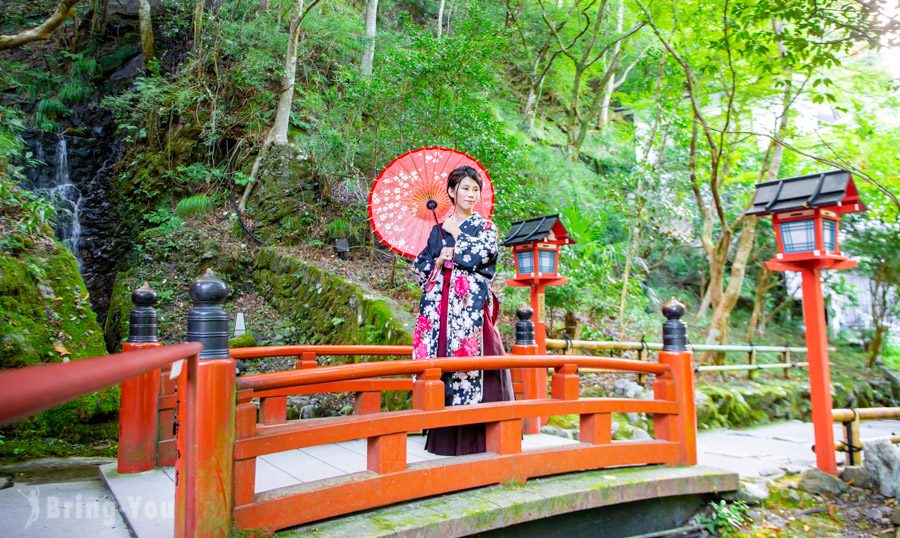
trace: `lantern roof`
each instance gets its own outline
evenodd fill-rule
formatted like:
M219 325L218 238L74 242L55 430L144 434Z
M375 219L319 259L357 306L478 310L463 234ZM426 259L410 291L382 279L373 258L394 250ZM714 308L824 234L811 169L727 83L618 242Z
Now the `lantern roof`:
M832 171L759 183L753 200L753 207L745 213L749 215L764 215L800 209L820 207L834 207L838 213L845 213L865 211L866 207L861 200L850 173L844 170Z
M510 231L500 245L509 246L533 242L548 241L563 245L576 243L573 239L568 236L568 232L562 223L558 213L534 218L513 223Z

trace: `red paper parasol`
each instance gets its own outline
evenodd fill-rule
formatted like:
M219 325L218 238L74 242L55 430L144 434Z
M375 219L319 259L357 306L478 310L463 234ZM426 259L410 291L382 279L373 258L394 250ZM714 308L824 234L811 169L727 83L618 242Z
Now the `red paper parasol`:
M374 232L383 243L396 252L405 256L416 257L426 244L430 233L437 220L442 221L451 212L452 204L446 191L447 177L454 168L466 165L473 167L480 173L484 182L480 201L476 203L474 210L485 218L490 218L494 204L494 192L491 181L484 167L473 158L457 150L438 147L428 147L410 151L399 156L386 167L374 182L370 191L368 207L369 217ZM433 212L427 205L429 199L438 203Z

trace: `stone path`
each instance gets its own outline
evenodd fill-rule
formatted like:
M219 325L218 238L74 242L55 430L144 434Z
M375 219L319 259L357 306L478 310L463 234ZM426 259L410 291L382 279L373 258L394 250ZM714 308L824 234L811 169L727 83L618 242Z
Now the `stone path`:
M779 469L795 471L815 466L815 455L812 451L814 433L812 424L799 421L790 421L744 430L721 429L700 433L698 443L698 464L739 473L742 478L767 475L771 471ZM900 435L900 420L874 420L860 422L860 432L862 440ZM834 427L835 442L843 440L843 426L837 423ZM845 457L838 453L838 466L842 465Z

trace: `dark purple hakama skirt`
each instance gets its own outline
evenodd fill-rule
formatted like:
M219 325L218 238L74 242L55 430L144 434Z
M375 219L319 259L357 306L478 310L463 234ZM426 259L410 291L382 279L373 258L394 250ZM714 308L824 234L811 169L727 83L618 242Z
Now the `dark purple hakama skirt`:
M438 428L428 430L425 448L428 452L438 455L451 456L486 452L486 428L484 424L467 425ZM482 380L482 403L513 400L514 396L511 392L511 384L508 370L484 370ZM447 357L447 318L448 297L450 282L450 269L445 268L441 301L441 325L439 330L438 351L438 357Z

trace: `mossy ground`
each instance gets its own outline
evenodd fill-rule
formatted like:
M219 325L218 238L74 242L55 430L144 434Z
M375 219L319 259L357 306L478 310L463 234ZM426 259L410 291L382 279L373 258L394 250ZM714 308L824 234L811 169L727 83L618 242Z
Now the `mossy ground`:
M813 495L797 489L800 475L788 475L775 481L770 486L770 495L762 506L750 509L749 517L741 528L720 528L720 536L735 538L786 538L841 537L852 538L872 536L893 536L894 528L886 518L876 520L871 517L872 511L880 511L882 507L894 507L894 499L886 499L871 491L850 486L848 491L837 496L827 494Z

